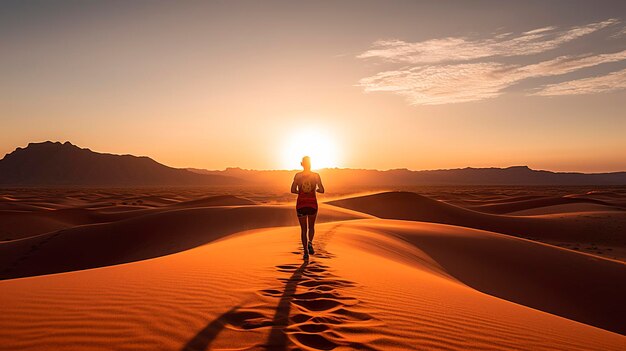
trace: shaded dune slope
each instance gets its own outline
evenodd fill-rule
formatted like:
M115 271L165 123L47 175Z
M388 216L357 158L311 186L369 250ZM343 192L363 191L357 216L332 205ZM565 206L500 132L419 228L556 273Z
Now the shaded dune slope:
M241 207L211 207L182 209L157 212L109 223L91 224L52 232L24 239L0 243L0 279L6 279L92 268L129 262L165 255L192 248L218 239L226 235L245 230L257 228L298 225L297 219L291 206L245 206ZM365 218L371 217L351 211L321 205L318 217L319 222Z
M14 240L80 225L112 222L148 214L166 211L173 209L222 206L237 206L252 205L256 203L247 199L230 195L218 195L188 201L172 202L160 201L164 204L155 207L141 206L111 205L107 202L103 205L93 204L89 206L78 206L72 207L68 203L66 208L50 209L33 208L26 210L0 210L0 241ZM151 202L159 204L159 200L155 197ZM141 200L142 204L149 200Z
M583 217L574 215L554 216L550 215L531 217L496 215L470 210L452 205L410 192L386 192L376 194L331 201L329 204L354 210L387 219L397 219L430 222L454 225L486 230L494 232L526 237L531 237L543 240L550 240L570 242L592 242L610 245L626 246L626 238L623 234L623 226L626 222L626 211L610 212L615 214L608 218L604 215ZM596 229L602 228L601 233Z
M474 206L468 207L473 210L493 214L505 214L520 211L558 205L573 204L590 204L601 205L597 208L608 210L624 210L623 208L604 201L595 199L578 197L544 197L542 198L524 199L516 201L511 201Z
M219 195L217 196L213 196L205 197L198 199L180 202L171 204L170 207L183 207L187 208L194 207L222 206L237 206L252 205L256 204L254 201L247 199L230 195Z
M623 295L626 291L626 264L531 241L485 231L440 224L387 220L364 220L342 224L342 238L369 251L397 259L422 269L427 269L443 276L447 275L481 292L587 324L626 335L626 307L623 303ZM393 244L384 239L390 237L399 239L414 246L418 251L411 251L401 244Z
M527 209L505 213L506 215L513 216L543 216L563 214L583 215L593 213L603 213L610 214L608 213L619 214L624 213L624 210L613 207L600 204L583 202L573 202L564 204L545 206L535 208L531 207Z

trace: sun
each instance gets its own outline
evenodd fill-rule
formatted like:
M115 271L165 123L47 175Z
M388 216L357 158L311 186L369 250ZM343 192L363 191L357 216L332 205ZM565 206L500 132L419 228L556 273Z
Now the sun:
M293 133L286 139L283 148L283 163L282 168L287 169L295 169L300 168L300 163L303 156L310 156L313 169L330 168L338 166L338 149L331 136L327 133L316 130L302 130Z

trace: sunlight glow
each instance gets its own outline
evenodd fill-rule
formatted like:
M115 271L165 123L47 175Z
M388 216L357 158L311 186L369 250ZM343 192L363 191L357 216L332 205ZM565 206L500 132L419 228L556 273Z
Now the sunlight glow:
M303 156L311 156L312 169L330 168L338 166L338 149L332 138L328 134L321 131L313 130L298 131L290 135L285 142L283 148L283 161L282 168L287 169L296 169L300 168L300 163Z

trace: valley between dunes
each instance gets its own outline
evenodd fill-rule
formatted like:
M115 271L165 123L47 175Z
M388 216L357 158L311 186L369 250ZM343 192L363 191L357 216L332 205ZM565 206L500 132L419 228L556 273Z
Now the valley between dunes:
M479 192L466 192L462 197L452 192L387 192L346 196L321 203L314 243L317 252L304 263L293 204L270 200L277 197L240 193L236 196L172 190L151 191L73 190L60 197L54 190L29 190L0 192L0 346L10 350L626 350L626 242L626 196L623 191L573 193L568 195Z

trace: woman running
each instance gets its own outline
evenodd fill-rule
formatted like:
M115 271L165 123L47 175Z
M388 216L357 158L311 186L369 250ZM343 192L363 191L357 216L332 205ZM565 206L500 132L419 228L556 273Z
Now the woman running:
M303 156L301 164L304 170L295 175L291 188L291 193L298 194L296 206L296 210L301 229L301 239L304 251L303 260L309 260L309 254L314 254L314 250L312 242L314 237L315 232L314 227L318 208L316 192L324 193L325 190L320 178L319 174L311 171L311 164L309 156ZM308 226L308 241L307 238L307 224Z

